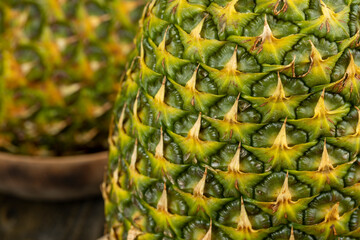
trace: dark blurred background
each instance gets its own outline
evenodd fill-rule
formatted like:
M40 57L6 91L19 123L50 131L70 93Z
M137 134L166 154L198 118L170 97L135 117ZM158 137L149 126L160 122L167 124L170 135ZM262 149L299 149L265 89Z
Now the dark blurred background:
M0 195L0 239L3 240L95 240L103 235L104 224L103 201L100 196L84 200L79 200L67 202L41 202L25 200L10 196Z

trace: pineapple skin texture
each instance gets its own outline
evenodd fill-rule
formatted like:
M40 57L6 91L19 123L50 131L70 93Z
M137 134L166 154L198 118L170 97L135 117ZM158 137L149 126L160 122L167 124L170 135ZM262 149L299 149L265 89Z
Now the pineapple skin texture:
M68 155L104 151L107 147L108 127L111 117L112 104L115 100L122 71L126 62L126 57L134 49L133 39L138 20L142 15L143 1L109 0L46 0L30 1L6 0L0 2L0 49L1 53L0 86L0 151L30 155Z
M116 102L111 132L108 176L102 186L109 239L139 240L148 239L225 240L274 239L295 240L360 239L360 212L358 207L360 198L360 171L358 154L360 147L359 77L360 72L359 25L360 1L324 0L301 1L297 0L212 1L202 0L154 0L146 6L136 40L137 54L127 71Z

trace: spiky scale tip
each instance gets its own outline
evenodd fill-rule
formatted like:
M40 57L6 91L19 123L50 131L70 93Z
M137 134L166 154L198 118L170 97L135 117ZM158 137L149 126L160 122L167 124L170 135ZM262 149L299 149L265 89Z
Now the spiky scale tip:
M324 88L315 107L314 112L314 117L323 117L327 115L328 113L328 109L326 107L324 98L325 94L325 88Z
M194 188L193 193L194 196L197 197L203 197L204 193L204 191L206 180L207 173L207 169L206 167L203 175L201 179L196 185Z
M114 142L121 155L121 182L140 202L136 204L129 204L151 220L136 227L159 238L208 240L292 239L297 238L327 240L335 235L339 238L357 237L358 231L348 227L360 225L354 213L359 200L357 179L358 171L354 159L360 149L359 120L354 110L358 97L356 87L358 24L357 2L326 1L270 0L256 0L251 5L235 0L223 3L200 1L175 0L171 1L153 1L145 12L136 42L140 57L136 57L125 80L135 85L132 91L122 90L123 96L118 102L116 112L120 112L124 103L128 103L124 123L124 132L131 137L131 147L123 148L118 142ZM128 170L134 140L139 138L137 172ZM159 201L159 207L150 199L164 199L164 190L158 187L166 184L168 211L163 211L164 200ZM139 90L137 118L131 104L135 102ZM126 216L127 212L118 207L118 216ZM340 93L333 87L345 83ZM337 219L335 203L339 202ZM147 240L147 234L139 237ZM133 178L134 184L127 184Z
M240 94L239 94L236 99L233 105L230 109L224 116L223 120L231 123L235 123L237 122L238 112L238 103L240 96Z
M166 212L167 214L168 210L168 200L167 195L166 184L164 183L163 191L159 200L157 204L157 210Z
M169 28L170 27L167 27L164 33L162 40L158 46L158 48L159 50L164 52L167 51L166 48L166 39Z
M274 99L274 101L282 101L286 99L285 93L282 82L281 81L280 74L278 71L277 75L278 73L278 81L277 86L272 96Z
M164 152L164 148L163 135L163 131L161 126L160 131L160 139L158 145L156 146L155 153L155 157L158 158L163 158Z
M190 35L192 38L197 39L197 40L202 38L200 34L202 30L205 20L207 16L206 16L204 17L203 17L201 21L196 25L196 27L191 30Z
M127 236L127 240L134 240L139 236L143 233L142 232L133 226L131 226L130 230L128 232Z
M124 122L125 114L126 106L128 105L124 104L124 106L121 112L121 113L117 126L120 131L121 129L122 131Z
M280 204L281 203L287 202L291 202L292 197L291 193L289 189L288 182L288 172L286 172L286 176L283 184L279 194L278 195L276 201L276 205Z
M327 150L326 143L326 137L324 140L324 146L322 155L321 160L319 166L317 170L319 172L328 172L332 170L334 170L334 168L330 160L330 158Z
M289 240L295 240L294 232L293 227L291 227L291 231Z
M240 155L241 147L241 143L239 143L238 147L234 156L231 160L228 166L228 172L232 172L241 173L240 166Z
M198 117L195 123L191 129L189 131L187 137L190 138L199 139L199 136L201 124L201 112L200 112Z
M264 42L271 42L275 40L267 20L266 14L264 17L264 26L262 34L258 36L258 37L254 44L250 50L252 51L256 51L257 55L259 53L263 50L263 46Z
M209 229L205 235L201 240L211 240L212 239L211 235L212 237L212 221L210 218L210 225Z
M241 196L241 205L240 216L237 225L237 230L240 230L246 232L251 232L253 231L252 226L246 211L243 199Z
M237 52L238 46L237 44L232 55L229 61L225 64L224 69L225 70L230 73L233 73L237 71Z
M156 94L154 98L155 100L156 101L160 103L164 103L165 95L165 90L166 76L165 78L164 76L163 81L160 88Z
M136 169L137 154L138 148L138 141L136 138L135 142L133 152L131 156L131 160L129 168L130 168L130 169L135 171Z
M283 149L286 148L288 148L288 146L286 134L286 123L287 119L286 117L281 128L273 143L273 147L279 147Z
M340 219L339 210L339 204L340 204L338 201L337 203L333 205L326 215L324 220L325 222L336 221Z
M356 104L358 104L360 100L359 97L360 88L359 84L360 72L360 67L355 63L353 55L349 50L350 61L342 78L335 82L330 84L327 88L337 93L341 93L343 95L348 99L352 101Z
M196 91L196 78L199 67L199 65L198 65L193 73L191 77L188 81L185 86L187 88L191 91L194 92ZM194 100L192 100L192 105L194 105Z

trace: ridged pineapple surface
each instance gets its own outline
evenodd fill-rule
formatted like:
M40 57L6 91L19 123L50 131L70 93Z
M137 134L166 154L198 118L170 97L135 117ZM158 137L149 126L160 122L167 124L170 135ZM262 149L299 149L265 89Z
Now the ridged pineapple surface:
M116 102L111 140L108 177L103 186L109 238L133 240L137 239L236 240L295 240L360 239L360 160L358 156L360 148L360 111L357 107L360 102L360 0L340 0L153 0L147 7L141 20L137 42L138 56L132 60Z
M126 61L126 57L133 48L132 44L137 22L142 12L142 1L110 0L2 0L0 4L0 49L1 53L0 94L0 151L33 155L64 155L100 151L106 149L108 126L110 120L112 103L115 99L121 73Z

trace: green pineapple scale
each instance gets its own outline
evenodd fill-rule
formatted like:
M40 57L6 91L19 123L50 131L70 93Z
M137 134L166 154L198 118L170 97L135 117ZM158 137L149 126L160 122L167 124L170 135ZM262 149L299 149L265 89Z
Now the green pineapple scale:
M108 176L102 187L104 199L109 239L139 240L150 239L223 240L325 240L329 239L348 240L360 239L360 212L358 207L360 199L360 171L358 154L360 149L360 112L358 108L360 97L360 53L359 48L360 2L356 0L170 0L153 0L147 4L140 22L136 40L137 54L132 58L115 104L110 149Z

